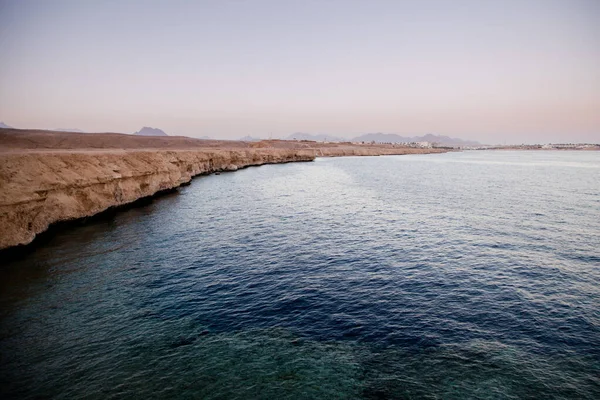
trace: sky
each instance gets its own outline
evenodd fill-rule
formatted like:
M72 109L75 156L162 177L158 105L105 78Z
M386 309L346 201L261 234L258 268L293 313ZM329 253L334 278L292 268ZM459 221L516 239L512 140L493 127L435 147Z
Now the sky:
M158 127L172 135L235 139L247 135L258 137L283 137L295 132L319 133L348 137L375 132L393 133L408 136L438 134L490 143L600 142L600 0L484 0L360 1L344 0L260 1L223 0L207 1L119 1L0 0L0 121L17 128L75 128L93 132L135 132L143 126Z

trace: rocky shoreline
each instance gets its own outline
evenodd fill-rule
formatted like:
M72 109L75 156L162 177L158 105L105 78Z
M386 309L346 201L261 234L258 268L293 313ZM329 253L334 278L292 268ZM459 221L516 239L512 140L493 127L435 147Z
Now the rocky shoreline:
M0 133L0 242L0 250L27 245L54 224L93 216L112 208L123 206L187 184L196 176L267 164L313 161L317 156L359 156L415 153L414 149L385 147L341 146L317 146L315 141L307 144L281 141L277 143L214 142L183 138L162 139L161 143L151 143L145 138L132 139L129 135L105 134L84 135L52 132L21 132ZM111 146L122 144L121 148L93 144L108 138ZM170 148L182 145L184 140L185 149ZM160 148L146 148L149 144Z
M257 165L314 160L314 153L306 150L254 149L245 151L223 150L211 151L161 150L143 151L10 153L0 155L0 249L27 244L33 241L37 234L45 231L52 223L93 216L112 207L120 206L190 182L194 176L224 171L234 171L238 169Z

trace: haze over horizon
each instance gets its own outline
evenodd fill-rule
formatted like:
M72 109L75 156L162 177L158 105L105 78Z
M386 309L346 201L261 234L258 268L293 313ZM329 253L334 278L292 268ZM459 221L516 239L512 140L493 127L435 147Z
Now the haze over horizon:
M0 1L0 122L16 127L47 129L62 125L90 132L134 132L145 126L157 127L172 135L236 139L246 135L282 137L295 132L322 133L349 138L374 131L409 136L436 134L489 143L600 142L600 0L469 1L289 1L134 1Z

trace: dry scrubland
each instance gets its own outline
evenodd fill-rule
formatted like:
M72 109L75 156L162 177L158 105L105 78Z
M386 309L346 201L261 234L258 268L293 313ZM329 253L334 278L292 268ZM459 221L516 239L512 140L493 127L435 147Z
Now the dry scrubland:
M222 171L232 171L245 167L273 163L312 161L317 156L362 156L442 152L436 149L419 149L381 145L353 145L349 143L325 143L272 140L257 142L202 140L183 137L146 137L109 133L88 134L29 130L0 129L0 249L27 244L53 223L92 216L110 208L123 205L187 183L195 176Z

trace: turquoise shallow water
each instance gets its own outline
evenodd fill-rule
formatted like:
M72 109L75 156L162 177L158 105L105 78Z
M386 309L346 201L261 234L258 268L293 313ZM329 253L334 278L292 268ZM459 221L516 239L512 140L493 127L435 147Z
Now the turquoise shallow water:
M0 267L0 381L2 398L265 398L379 398L600 399L600 152L473 152L409 156L319 159L315 162L267 166L195 179L192 185L140 207L57 234L22 259L6 262Z

